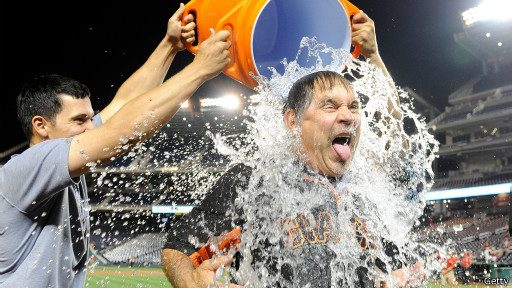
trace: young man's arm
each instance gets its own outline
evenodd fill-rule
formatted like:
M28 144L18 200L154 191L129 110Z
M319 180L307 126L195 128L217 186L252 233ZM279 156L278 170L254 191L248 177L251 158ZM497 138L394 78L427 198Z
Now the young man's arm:
M181 2L180 7L168 21L167 31L165 36L154 51L143 65L122 84L111 103L100 112L103 123L107 122L125 103L155 87L161 85L176 54L185 48L185 43L192 43L195 39L195 34L194 30L195 26L193 15L189 14L184 20L186 26L182 26L182 17L184 10L184 6Z
M69 154L69 170L72 177L82 175L97 165L107 164L124 153L151 136L166 123L170 120L179 108L181 103L188 99L205 81L218 75L230 62L228 47L232 46L228 38L231 34L227 31L220 31L202 43L193 62L163 84L129 101L104 124L74 137L71 144Z
M390 75L386 67L379 54L375 31L374 21L366 14L362 10L361 12L353 16L352 23L352 44L360 47L361 53L366 59L370 59L370 62L380 68L386 76Z

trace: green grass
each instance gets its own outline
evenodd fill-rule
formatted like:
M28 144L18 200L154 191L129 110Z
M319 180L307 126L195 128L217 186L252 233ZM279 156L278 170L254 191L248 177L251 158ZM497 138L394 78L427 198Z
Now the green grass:
M98 274L92 273L87 274L86 282L84 287L91 288L101 287L124 288L140 287L141 288L154 288L159 287L172 288L172 285L168 281L165 276L160 273L163 269L159 268L137 267L132 268L119 266L99 266L92 270L98 273ZM441 288L441 284L427 284L425 288ZM467 288L482 287L484 286L468 285L459 285L458 288ZM106 273L109 272L109 274L104 274L98 275L99 273ZM143 273L151 275L138 275Z
M108 276L92 275L87 277L85 287L140 287L148 288L159 287L172 287L165 277L153 276L146 277L142 276Z
M484 286L470 285L463 285L461 284L456 287L461 288L469 288L482 287ZM428 284L424 287L429 288L440 288L443 287L439 284ZM499 287L495 285L494 285L494 287ZM448 285L444 287L449 287Z
M168 281L165 276L160 273L163 269L159 268L136 267L132 268L128 267L112 266L99 266L94 268L94 273L88 272L85 285L84 287L92 288L101 287L107 287L120 288L124 287L129 288L133 287L148 288L154 288L159 287L172 288L172 285Z

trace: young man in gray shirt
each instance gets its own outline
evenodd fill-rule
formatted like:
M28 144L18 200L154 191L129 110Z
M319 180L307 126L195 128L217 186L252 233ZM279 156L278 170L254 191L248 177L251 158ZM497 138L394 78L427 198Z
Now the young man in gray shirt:
M170 19L165 37L143 66L132 75L121 87L111 103L95 117L91 106L89 91L86 86L72 79L57 75L41 77L25 84L18 98L18 117L30 142L30 148L13 158L0 169L0 247L0 287L83 287L85 282L90 228L86 188L83 175L95 166L107 164L149 137L171 119L182 103L189 98L201 84L217 75L229 64L229 31L214 33L202 43L194 61L173 77L162 83L175 54L195 39L193 17L188 15L183 26L181 20L185 5L181 4L180 8Z

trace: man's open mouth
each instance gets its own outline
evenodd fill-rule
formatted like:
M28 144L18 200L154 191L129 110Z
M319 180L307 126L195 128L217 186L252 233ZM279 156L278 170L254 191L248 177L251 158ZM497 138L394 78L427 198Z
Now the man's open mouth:
M332 142L332 146L334 150L338 157L345 161L349 159L351 156L351 152L350 148L351 138L352 138L350 134L345 134L347 135L340 135L334 138Z
M332 143L333 143L333 145L337 144L342 145L350 145L351 140L351 136L349 135L345 135L347 136L339 136L334 139Z

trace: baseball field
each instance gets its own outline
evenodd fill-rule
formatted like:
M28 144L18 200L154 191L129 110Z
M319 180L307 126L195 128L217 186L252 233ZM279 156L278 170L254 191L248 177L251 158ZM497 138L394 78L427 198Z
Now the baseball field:
M103 287L113 288L130 287L145 288L162 287L173 288L166 278L161 268L134 267L132 268L124 266L98 266L93 269L88 270L85 286L90 288Z
M132 268L124 266L98 266L93 269L89 269L85 286L89 288L106 287L111 288L119 288L124 287L129 288L133 287L142 288L152 288L161 287L172 288L172 286L167 280L161 268L134 267ZM459 288L479 287L486 286L482 284L474 285L458 285ZM441 287L441 285L432 283L424 286L428 288L436 288ZM495 285L487 286L488 287L501 287Z

